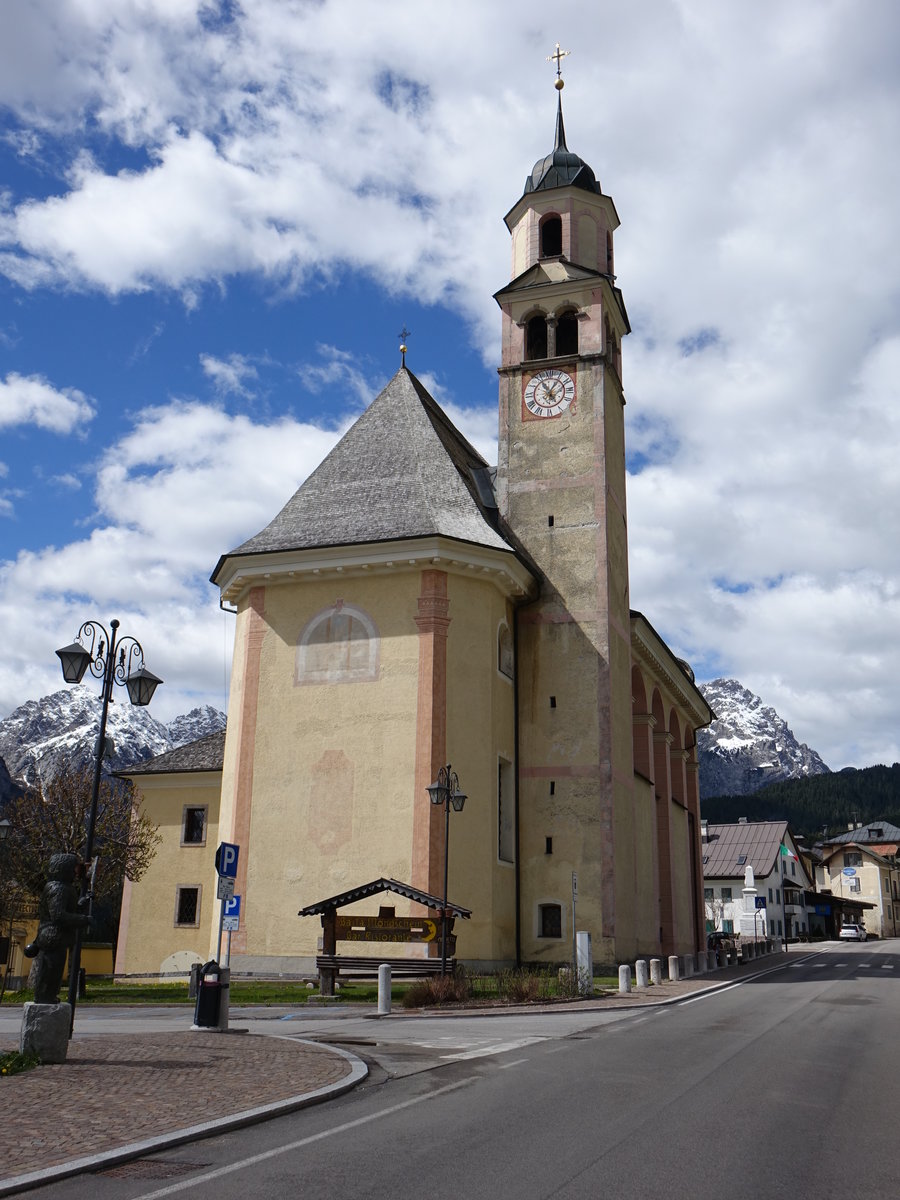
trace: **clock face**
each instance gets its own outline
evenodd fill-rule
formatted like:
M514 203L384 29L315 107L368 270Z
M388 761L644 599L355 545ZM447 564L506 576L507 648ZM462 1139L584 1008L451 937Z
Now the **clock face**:
M539 372L530 378L524 390L524 406L536 417L549 417L558 416L569 408L575 397L575 382L565 371L557 369L547 369Z

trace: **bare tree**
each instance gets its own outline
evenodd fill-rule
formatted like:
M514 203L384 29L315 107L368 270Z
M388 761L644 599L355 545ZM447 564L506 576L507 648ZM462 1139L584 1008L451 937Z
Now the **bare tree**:
M39 895L46 879L47 865L52 854L60 853L83 854L91 800L92 772L90 768L71 767L63 769L50 781L8 802L4 813L11 825L3 849L3 871L0 880L0 907L8 907L14 900L15 891L35 897ZM157 828L135 800L131 785L124 782L103 780L100 785L94 843L99 862L94 891L97 902L114 901L125 878L136 881L147 871L161 839Z

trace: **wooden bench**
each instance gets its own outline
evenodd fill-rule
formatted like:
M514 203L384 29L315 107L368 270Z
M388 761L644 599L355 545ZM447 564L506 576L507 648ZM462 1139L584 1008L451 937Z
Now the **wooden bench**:
M418 959L339 955L317 955L316 960L317 970L333 970L347 977L371 974L377 974L379 965L386 964L390 966L392 975L416 976L426 976L441 975L441 961L440 957ZM447 974L452 974L455 969L455 959L447 958Z

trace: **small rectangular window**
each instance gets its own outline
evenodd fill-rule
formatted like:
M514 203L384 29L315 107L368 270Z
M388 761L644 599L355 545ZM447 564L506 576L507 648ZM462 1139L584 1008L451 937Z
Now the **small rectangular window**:
M554 527L554 516L549 514L548 519L548 527Z
M707 902L712 902L714 899L714 889L711 887L704 887L704 900Z
M176 892L175 926L195 927L199 926L200 900L200 886L178 886Z
M556 696L551 694L550 699L550 708L555 709L557 705Z
M732 901L732 888L728 887L722 887L721 897L724 902L728 902Z
M844 867L862 867L862 852L849 851L844 853L843 858L843 863Z
M768 899L769 903L773 903L773 890L770 886L768 889Z
M739 854L737 861L737 865L742 866L746 865L747 861L747 854Z
M545 854L553 854L553 841L552 836L547 836L545 839Z
M181 845L205 845L206 841L207 813L207 807L185 806L183 810L183 819Z
M779 888L775 888L775 902L780 905L781 902L781 893Z
M722 924L724 933L728 933L730 934L734 932L734 924L732 919L724 919Z
M545 904L539 906L539 937L559 939L562 937L561 908L560 904Z
M498 856L501 861L513 863L514 859L515 839L515 789L512 766L510 762L500 758L498 766Z

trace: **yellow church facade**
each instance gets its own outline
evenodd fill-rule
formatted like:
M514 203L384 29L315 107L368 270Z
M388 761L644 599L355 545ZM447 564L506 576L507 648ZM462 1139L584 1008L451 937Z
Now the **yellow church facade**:
M553 152L536 164L507 220L512 242L512 279L496 296L502 315L498 465L484 463L405 365L266 529L221 558L211 578L236 620L227 732L163 756L130 772L164 838L146 878L126 890L116 968L122 974L173 972L216 953L219 918L213 855L219 840L239 845L240 926L230 939L232 970L312 975L322 932L318 918L296 916L298 910L383 876L440 897L444 870L444 811L430 803L425 789L450 762L469 800L450 820L449 898L473 914L457 924L456 958L477 967L568 961L574 925L591 933L596 962L689 952L704 943L695 732L712 718L690 672L629 602L622 341L630 327L612 266L616 211L586 164L567 149L560 106ZM411 901L395 897L398 916L421 913ZM411 956L428 952L419 945L393 949ZM346 910L372 913L371 900Z

